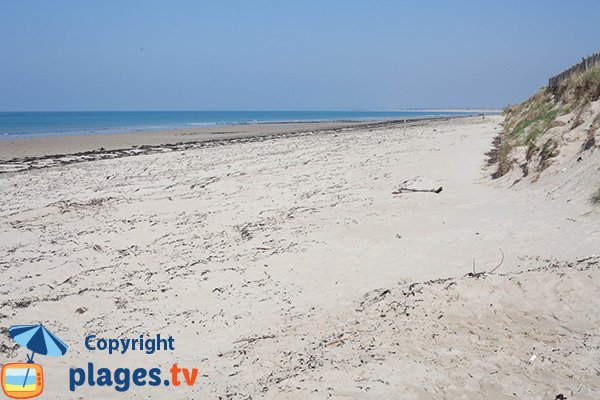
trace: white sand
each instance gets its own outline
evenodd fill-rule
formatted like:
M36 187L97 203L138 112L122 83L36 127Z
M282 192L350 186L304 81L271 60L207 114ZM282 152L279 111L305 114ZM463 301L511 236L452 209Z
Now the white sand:
M594 205L549 197L544 188L533 186L512 190L505 181L490 182L483 155L499 128L500 117L485 117L308 135L90 162L0 175L0 271L1 326L42 321L72 346L64 358L43 360L47 376L46 398L65 398L68 366L84 367L88 360L107 367L168 366L174 361L201 369L199 382L193 389L131 388L126 397L163 398L180 392L182 398L377 398L424 399L437 398L552 399L560 392L571 398L593 399L600 390L600 296L600 259L587 257L600 253L600 219ZM85 350L82 339L90 333L112 338L159 333L174 335L176 350L171 354L107 356ZM506 256L497 274L478 278L461 277L471 271L474 258L477 272L495 267L500 259L500 247ZM83 398L114 395L114 389L83 386L75 393ZM25 353L4 336L0 338L9 360L24 359ZM442 193L391 193L401 185L417 189L443 188ZM454 278L444 282L420 284L409 289L410 283L440 278ZM533 268L542 269L515 275L511 273Z

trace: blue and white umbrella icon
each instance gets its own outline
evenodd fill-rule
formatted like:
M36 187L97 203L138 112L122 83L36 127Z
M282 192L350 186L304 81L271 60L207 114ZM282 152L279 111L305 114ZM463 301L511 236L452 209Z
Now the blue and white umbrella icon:
M68 346L61 340L45 328L41 323L37 325L16 325L9 328L9 334L19 345L32 351L31 356L28 356L28 363L33 363L33 358L36 353L44 355L55 356L61 356L65 354L68 348ZM30 369L28 369L25 377L23 386L24 386Z
M33 360L33 356L35 353L52 356L61 356L65 354L68 348L68 346L61 340L45 328L41 323L37 325L16 325L9 328L9 333L13 340L23 347L27 348L33 352L29 359L31 361Z

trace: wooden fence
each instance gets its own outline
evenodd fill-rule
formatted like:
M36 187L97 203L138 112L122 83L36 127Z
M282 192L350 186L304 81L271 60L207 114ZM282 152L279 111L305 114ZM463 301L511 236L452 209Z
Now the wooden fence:
M600 51L586 58L582 58L582 61L557 75L554 76L549 79L548 87L554 91L560 84L564 80L574 73L585 71L589 69L593 66L600 63Z

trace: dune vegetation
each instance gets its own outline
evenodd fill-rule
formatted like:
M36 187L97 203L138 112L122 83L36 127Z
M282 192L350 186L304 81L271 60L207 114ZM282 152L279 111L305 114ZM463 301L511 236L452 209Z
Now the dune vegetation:
M562 127L567 130L575 129L592 119L590 126L586 131L583 139L582 150L588 150L596 146L595 134L600 129L600 114L590 106L600 98L600 64L586 71L573 74L561 82L557 88L551 89L546 86L521 104L510 106L505 109L503 114L505 118L503 130L494 142L494 147L488 154L488 165L497 165L492 177L497 178L504 176L517 165L525 165L524 173L525 177L530 171L528 164L532 159L536 158L535 172L540 172L548 167L552 158L556 157L560 151L560 144L555 136L546 134L553 128ZM572 118L558 118L571 113ZM519 154L524 154L525 160L519 160Z

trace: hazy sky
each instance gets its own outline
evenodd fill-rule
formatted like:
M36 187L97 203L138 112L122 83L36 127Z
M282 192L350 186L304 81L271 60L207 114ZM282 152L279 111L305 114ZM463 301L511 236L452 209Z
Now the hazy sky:
M23 110L273 110L388 109L437 107L500 107L523 100L547 82L547 78L600 48L600 0L431 1L324 1L246 1L110 0L94 1L0 0L0 111Z

